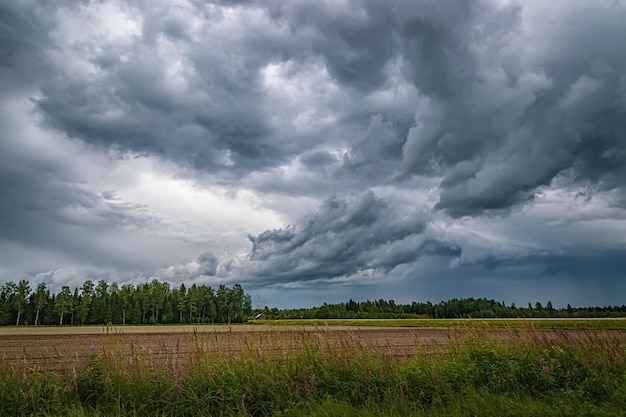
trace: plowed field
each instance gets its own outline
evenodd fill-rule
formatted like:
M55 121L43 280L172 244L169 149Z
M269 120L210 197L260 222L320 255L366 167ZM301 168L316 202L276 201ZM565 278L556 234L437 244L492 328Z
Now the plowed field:
M0 328L0 359L4 364L64 372L81 367L91 354L102 354L124 361L135 361L139 358L155 363L176 363L182 366L200 355L287 355L309 346L314 346L321 349L364 350L405 358L421 353L454 349L486 339L510 343L540 343L548 346L566 343L582 343L593 340L595 345L603 339L618 340L622 346L626 345L626 331L494 329L418 328L353 327L331 326L322 328L314 327L282 328L246 325L242 326L219 326L73 327L46 327Z

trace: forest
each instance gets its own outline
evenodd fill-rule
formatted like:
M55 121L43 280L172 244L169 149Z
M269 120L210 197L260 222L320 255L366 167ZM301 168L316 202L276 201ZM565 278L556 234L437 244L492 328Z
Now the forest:
M326 304L317 307L294 309L272 307L252 308L251 298L238 283L230 287L221 284L216 290L210 286L193 284L188 288L183 284L173 288L169 283L156 280L136 285L109 283L103 280L96 282L87 279L80 288L63 286L58 293L53 293L45 283L40 283L33 289L27 280L22 280L17 283L10 281L0 286L0 325L53 325L128 324L242 323L256 316L268 319L367 319L442 318L603 318L626 317L626 306L590 307L571 307L555 308L550 300L545 306L538 302L522 307L484 298L456 298L434 304L430 302L397 303L392 300L358 301L350 300L346 303Z
M380 299L375 301L367 301L361 302L350 300L346 303L334 304L323 304L322 306L302 309L290 309L266 308L262 310L262 314L269 319L381 319L426 318L440 319L449 318L607 318L626 317L626 305L602 307L579 307L575 308L568 304L563 308L555 308L550 300L544 305L537 301L533 306L530 302L526 307L519 307L513 304L507 306L504 302L500 302L484 298L455 298L434 304L430 302L413 302L409 304L398 304L391 300Z
M171 288L170 284L156 280L136 285L126 284L121 286L101 280L96 283L90 280L85 281L81 287L72 289L64 285L58 293L52 293L46 283L40 283L32 290L28 281L22 280L17 283L10 281L0 287L0 325L58 325L115 324L166 324L189 323L236 323L245 321L252 313L250 297L238 283L230 287L221 284L216 290L209 286L194 284L187 289L183 283L178 287Z

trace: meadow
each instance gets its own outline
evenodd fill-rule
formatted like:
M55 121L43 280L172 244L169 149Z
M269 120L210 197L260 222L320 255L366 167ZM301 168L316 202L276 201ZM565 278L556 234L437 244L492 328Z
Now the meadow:
M511 416L623 415L626 408L626 332L595 320L574 329L566 327L537 328L534 322L521 322L514 326L490 327L482 322L466 321L456 326L419 328L396 327L387 321L385 327L319 326L195 326L85 327L0 329L1 360L0 365L0 416L41 416L231 416L437 416L442 415Z

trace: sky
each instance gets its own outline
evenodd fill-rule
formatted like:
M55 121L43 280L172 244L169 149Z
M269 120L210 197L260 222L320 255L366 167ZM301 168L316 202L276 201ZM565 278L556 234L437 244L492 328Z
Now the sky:
M551 301L556 306L623 305L626 297L626 2L615 0L536 0L258 1L138 0L134 1L23 0L0 3L0 284L25 279L58 290L61 286L80 287L86 279L135 284L155 279L172 284L242 285L256 307L303 307L354 300L436 301L468 297L485 297L519 305Z

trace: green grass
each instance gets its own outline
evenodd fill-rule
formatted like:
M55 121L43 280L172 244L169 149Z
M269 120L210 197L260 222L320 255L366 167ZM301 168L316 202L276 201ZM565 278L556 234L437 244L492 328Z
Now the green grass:
M626 330L626 319L615 319L495 319L325 319L296 319L274 320L262 320L250 321L250 324L276 326L315 326L319 327L328 326L402 327L413 327L417 328L430 327L461 328L516 328L549 329L594 330Z
M558 343L548 344L530 331L524 340L511 344L489 338L488 333L476 329L467 341L453 341L440 351L428 354L418 352L407 360L366 348L358 334L348 333L343 340L326 340L302 331L296 347L288 352L268 349L268 343L280 344L281 332L270 335L264 346L248 344L243 353L207 355L200 346L193 355L177 360L159 361L146 351L122 357L115 355L112 346L94 352L85 366L63 374L42 371L15 363L0 363L0 415L5 416L227 416L567 416L620 416L626 409L626 347L622 339L610 336L599 338L591 334L587 337L571 339L564 333Z
M574 395L565 394L561 397L552 401L540 400L528 396L524 397L493 394L484 390L476 390L468 387L467 393L450 402L427 408L422 408L410 403L398 403L382 407L363 408L344 402L331 399L302 406L300 409L278 415L298 417L331 417L338 416L361 417L453 417L457 416L530 417L593 416L624 416L623 403L615 405L610 404L594 405Z

